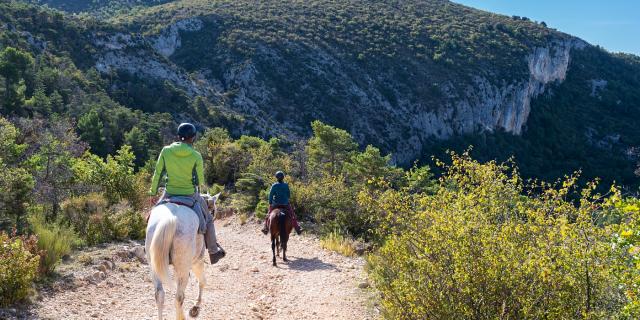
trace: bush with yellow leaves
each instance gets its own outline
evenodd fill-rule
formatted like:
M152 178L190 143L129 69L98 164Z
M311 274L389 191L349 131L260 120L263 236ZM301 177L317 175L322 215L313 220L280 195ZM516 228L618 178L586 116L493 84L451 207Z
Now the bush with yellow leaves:
M37 251L36 243L37 239L33 237L10 235L0 231L0 307L7 306L25 299L28 295L31 289L33 281L38 277L38 268L40 261L40 255L31 251Z
M384 317L395 319L586 319L611 318L619 314L629 300L620 284L617 266L625 254L612 243L619 226L604 218L610 210L610 201L594 192L595 184L590 184L579 193L575 177L569 177L559 186L523 183L514 165L491 162L484 164L474 161L466 154L460 155L452 154L452 165L440 164L446 172L439 180L439 188L435 195L412 194L404 190L359 194L360 206L387 211L381 231L387 234L379 251L369 257L370 274L382 297Z
M621 252L620 259L617 261L615 274L619 277L622 288L627 296L628 302L623 310L623 315L630 319L640 319L640 199L634 198L622 198L619 192L615 192L613 197L610 198L610 202L613 206L610 219L620 220L618 232L614 236L614 243Z

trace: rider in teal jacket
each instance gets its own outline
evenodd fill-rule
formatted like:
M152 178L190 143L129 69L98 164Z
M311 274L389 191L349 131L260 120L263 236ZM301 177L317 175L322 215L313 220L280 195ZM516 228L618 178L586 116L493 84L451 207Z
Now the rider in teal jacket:
M277 182L272 185L269 194L269 211L266 218L264 227L262 231L266 235L268 232L268 226L269 216L272 211L277 208L285 210L285 211L291 220L294 227L298 235L302 232L302 228L300 227L293 209L289 201L290 195L290 190L288 184L284 182L285 175L282 171L278 171L275 175Z

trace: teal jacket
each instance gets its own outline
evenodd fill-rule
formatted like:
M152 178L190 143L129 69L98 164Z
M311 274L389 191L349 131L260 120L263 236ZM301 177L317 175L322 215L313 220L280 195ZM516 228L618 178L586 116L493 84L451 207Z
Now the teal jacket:
M277 182L272 185L270 190L269 197L269 205L289 205L290 191L288 184L283 182Z
M194 149L191 145L180 142L176 142L163 148L158 158L149 193L153 195L157 194L160 180L165 174L167 178L166 192L171 195L191 195L195 193L195 188L204 182L203 165L203 160L201 154Z

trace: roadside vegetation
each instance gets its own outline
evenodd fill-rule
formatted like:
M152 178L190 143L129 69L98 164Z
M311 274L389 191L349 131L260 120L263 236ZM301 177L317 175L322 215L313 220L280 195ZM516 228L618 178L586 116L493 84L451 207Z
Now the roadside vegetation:
M287 145L275 138L268 141L252 136L231 137L225 129L215 128L203 133L195 146L205 157L205 177L212 190L225 190L224 207L248 219L254 216L261 220L266 212L266 195L276 169L286 170L293 193L292 202L304 224L311 225L320 236L322 246L348 256L355 255L356 241L369 244L368 269L375 288L381 292L384 315L389 318L469 318L490 319L502 316L517 318L535 318L547 315L556 318L634 318L639 314L638 281L640 274L637 264L640 233L640 200L626 197L614 186L605 194L597 194L596 183L579 186L575 175L553 184L523 181L513 163L477 162L467 154L451 153L446 162L436 162L442 173L437 179L428 167L416 167L406 170L389 164L389 157L371 145L361 150L346 131L315 121L311 138L296 145ZM148 182L150 165L135 169L135 159L129 146L125 146L114 155L103 159L88 152L70 158L68 194L59 198L60 202L50 202L28 196L17 211L7 211L9 202L3 202L3 216L9 218L11 228L21 227L11 235L4 231L3 263L24 266L20 274L4 275L17 279L2 289L4 305L28 296L32 281L52 274L58 261L76 247L122 239L141 239L144 234L144 214L149 201L144 195ZM5 155L13 150L18 159L29 146L16 142L23 132L5 120L2 127ZM37 188L39 180L28 159L21 162L8 162L11 169L24 171L23 188ZM9 200L21 196L6 189Z
M322 246L352 257L359 244L366 244L369 275L380 296L383 316L392 319L540 319L639 319L640 313L640 199L620 187L581 180L569 164L553 176L569 175L552 183L524 179L550 169L543 156L530 155L526 175L511 161L490 161L493 155L506 156L531 152L571 159L588 158L581 130L558 130L584 106L571 99L581 94L572 84L558 86L568 101L536 101L543 113L532 114L530 129L523 140L497 133L459 139L457 147L473 142L483 151L478 160L465 152L441 152L434 168L417 163L407 169L391 164L391 156L372 145L360 146L349 132L316 120L310 123L310 139L293 141L279 137L267 139L234 133L233 128L241 125L244 119L201 97L190 97L167 82L142 81L129 74L102 76L92 69L89 57L80 54L94 49L81 37L97 23L85 16L66 20L61 13L14 2L0 4L0 57L0 307L28 301L34 284L55 276L56 265L73 250L106 242L144 237L145 215L153 202L146 194L155 156L172 138L175 120L168 112L175 108L202 118L201 131L195 146L205 159L205 177L211 193L223 191L222 209L237 214L244 223L265 218L268 190L277 169L285 171L292 190L291 200L301 221L320 237ZM502 64L504 75L521 75L526 71L513 64L527 46L542 43L551 31L531 21L476 13L469 22L491 17L492 23L474 23L470 29L459 18L467 9L451 5L441 12L426 4L411 9L424 13L407 20L391 11L354 8L336 2L329 10L319 10L320 2L309 2L297 9L319 13L299 26L304 41L331 41L348 48L364 63L371 57L395 59L409 42L411 54L442 69L481 62ZM243 34L240 27L226 36L238 53L248 49L238 37L274 43L298 36L279 32L283 19L258 19L262 13L287 17L289 11L273 2L248 13L261 22L258 34ZM604 175L608 169L628 181L637 181L629 164L604 152L591 161ZM637 91L624 89L638 79L637 72L611 87L628 91L613 108L632 119L635 111L624 107L638 100ZM119 25L158 27L144 20L164 17L155 6L128 17L114 18ZM600 141L616 126L637 135L632 123L605 119L593 139ZM17 25L49 38L46 51L9 28ZM608 64L616 70L629 70L627 64L638 65L635 57L623 57ZM593 62L602 52L594 48L575 58ZM241 3L213 3L228 16ZM172 15L183 13L178 4L168 4L163 10ZM587 69L577 73L578 80L592 79ZM198 11L211 2L190 1ZM235 16L230 26L243 25L246 21ZM593 113L599 105L594 103L585 106ZM535 127L556 129L552 135ZM555 118L558 109L568 115Z

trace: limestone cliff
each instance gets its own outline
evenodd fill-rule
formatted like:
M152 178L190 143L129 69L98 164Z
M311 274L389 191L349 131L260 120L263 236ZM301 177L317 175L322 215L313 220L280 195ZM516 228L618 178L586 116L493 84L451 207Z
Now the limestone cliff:
M190 95L212 96L230 94L230 107L239 112L249 115L261 135L282 134L292 136L304 135L308 129L295 111L308 106L293 106L270 82L272 75L264 75L266 66L274 66L276 73L286 74L294 72L304 78L329 78L330 86L314 88L305 83L297 84L302 93L308 93L309 104L313 105L313 95L337 96L351 112L344 112L350 131L360 142L381 145L394 154L394 161L406 163L419 156L426 140L433 139L445 139L455 135L484 131L502 130L518 135L526 125L532 99L544 93L547 84L565 79L572 51L585 47L587 43L575 38L558 39L543 47L536 47L521 61L528 69L528 78L509 82L491 80L482 75L474 75L467 81L449 80L436 84L444 99L438 102L422 101L403 94L396 84L381 87L380 83L395 83L394 74L373 74L323 48L302 49L291 45L290 50L304 50L305 66L293 70L280 50L264 46L256 49L258 57L221 66L224 72L218 76L212 76L208 67L190 73L181 68L180 61L171 61L177 50L191 50L183 45L182 36L198 32L207 27L203 21L196 17L174 22L153 36L113 35L96 39L95 44L104 49L96 58L96 67L99 71L124 70L134 74L167 80L182 88ZM288 118L276 121L271 110L276 106L279 112L292 112ZM311 117L326 118L329 111L313 106ZM385 91L391 90L398 101L391 101Z

